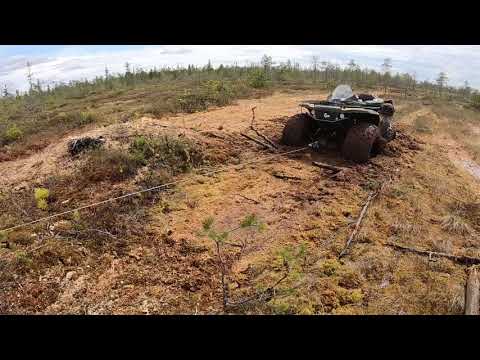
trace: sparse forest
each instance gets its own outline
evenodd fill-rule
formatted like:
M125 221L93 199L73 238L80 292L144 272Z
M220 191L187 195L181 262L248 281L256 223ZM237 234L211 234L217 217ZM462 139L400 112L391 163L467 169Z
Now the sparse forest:
M7 145L35 133L57 129L56 131L66 130L98 121L109 123L119 117L123 119L144 113L159 116L171 113L206 110L210 106L224 106L236 99L266 95L277 89L332 89L340 83L350 83L354 88L391 90L404 96L438 97L468 101L475 106L480 106L480 94L466 83L463 87L448 86L448 75L442 71L434 83L416 81L414 74L391 74L392 59L384 59L381 72L359 67L353 59L344 67L325 62L314 56L309 67L291 61L275 64L270 56L265 55L260 63L247 66L219 66L214 69L210 63L202 67L190 65L185 68L155 68L147 70L125 63L125 73L112 75L106 66L104 75L91 80L75 81L44 86L32 71L31 64L27 64L27 79L30 89L25 93L13 93L4 86L0 106L0 145ZM124 100L122 105L113 107L114 99L120 104Z

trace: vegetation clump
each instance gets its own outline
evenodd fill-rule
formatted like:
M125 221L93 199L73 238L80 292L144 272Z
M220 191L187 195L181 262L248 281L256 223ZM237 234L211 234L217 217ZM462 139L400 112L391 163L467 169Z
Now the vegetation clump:
M142 164L139 160L131 154L118 149L96 149L91 152L87 161L81 170L81 176L93 182L108 180L115 182L124 180L136 174L138 169Z
M50 195L50 193L48 189L44 188L35 188L34 192L34 196L36 201L36 207L42 210L47 210L48 208L48 199Z
M8 144L14 142L19 139L22 138L24 134L22 130L15 124L13 124L5 130L1 140L2 144Z
M202 163L203 159L202 151L190 140L176 136L165 135L160 137L153 137L139 136L133 139L129 148L129 152L137 162L143 165L150 163L153 167L160 168L168 168L172 170L172 173L180 172L184 172Z

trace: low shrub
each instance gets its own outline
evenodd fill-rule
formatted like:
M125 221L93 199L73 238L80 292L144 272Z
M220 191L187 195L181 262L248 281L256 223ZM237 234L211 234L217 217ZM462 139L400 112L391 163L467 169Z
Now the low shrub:
M91 112L82 112L74 111L76 112L64 113L58 116L57 120L72 128L83 126L96 122L100 120L98 116Z
M16 141L23 137L23 132L18 126L14 124L7 128L2 136L1 142L4 144L8 144Z
M471 104L475 109L479 109L480 111L480 94L477 94L473 95L471 100Z
M142 162L130 153L116 149L96 149L89 154L89 158L80 171L80 176L94 182L106 180L115 181L122 181L136 174L138 169L142 164Z
M248 78L248 82L250 86L257 89L266 87L267 85L268 79L267 75L265 71L261 69L255 69L249 74Z
M195 144L187 139L175 136L166 135L161 137L148 137L140 136L135 138L130 145L129 152L140 164L145 165L150 162L153 167L162 168L170 168L173 173L186 171L193 167L203 163L203 156L201 152Z

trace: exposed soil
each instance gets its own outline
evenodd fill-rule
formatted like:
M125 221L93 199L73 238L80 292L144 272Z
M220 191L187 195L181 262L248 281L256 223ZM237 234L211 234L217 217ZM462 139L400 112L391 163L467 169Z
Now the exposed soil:
M354 314L377 313L459 313L465 275L462 267L442 258L432 262L415 255L399 253L383 245L389 240L432 250L446 245L449 251L480 256L480 244L477 231L459 236L446 233L438 220L452 202L448 196L463 198L474 195L480 185L466 173L461 162L472 161L459 145L439 134L419 135L412 130L413 119L420 116L436 117L427 106L416 110L411 102L402 101L395 107L402 111L395 124L399 132L397 138L386 146L386 150L365 164L357 165L341 158L338 149L309 150L273 158L273 153L240 136L240 132L248 132L252 117L251 107L256 106L256 128L278 144L286 120L299 111L298 103L306 98L323 98L326 94L298 92L294 94L277 94L263 99L241 100L235 105L205 112L160 119L142 118L134 121L72 134L24 159L0 162L0 187L28 187L53 174L70 174L79 162L67 155L67 141L77 136L104 136L112 146L135 134L158 135L171 132L194 139L226 166L226 171L205 176L205 170L183 175L188 180L164 195L161 202L146 208L148 221L142 223L143 233L130 242L126 254L107 252L99 256L84 248L79 250L81 260L66 265L55 263L35 278L27 276L20 278L19 286L6 293L2 312L99 314L168 313L201 314L223 312L219 275L212 240L197 235L206 217L213 216L218 229L234 228L246 215L253 213L267 225L263 233L247 230L234 235L230 241L249 238L249 248L235 261L230 280L232 298L238 299L251 294L260 286L267 287L283 275L278 253L285 249L303 246L306 250L295 271L278 290L282 294L268 302L240 309L244 313L345 313ZM384 183L384 189L369 211L358 238L344 259L337 258L369 193ZM337 174L312 166L312 160L348 168ZM279 145L279 153L295 149ZM265 160L240 166L253 160ZM26 295L36 293L36 300Z

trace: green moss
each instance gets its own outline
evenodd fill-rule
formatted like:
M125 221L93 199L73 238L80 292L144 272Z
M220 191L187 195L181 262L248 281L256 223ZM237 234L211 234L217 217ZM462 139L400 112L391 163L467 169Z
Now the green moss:
M49 190L45 188L36 188L34 191L34 195L36 200L39 201L37 200L47 199L49 196Z
M335 274L340 267L342 265L335 259L327 259L321 264L320 268L323 273L328 276L331 276Z
M48 200L50 193L48 189L44 188L36 188L34 191L34 195L36 202L37 208L41 209L42 210L47 210L48 208Z
M342 305L353 304L358 304L362 302L364 296L361 290L361 289L348 290L340 289L338 291L338 295L340 300L340 304Z

